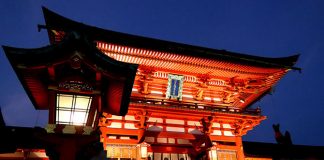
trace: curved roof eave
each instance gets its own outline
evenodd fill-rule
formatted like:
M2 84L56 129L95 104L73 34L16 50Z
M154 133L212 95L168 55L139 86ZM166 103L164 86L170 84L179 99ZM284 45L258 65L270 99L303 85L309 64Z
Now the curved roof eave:
M226 61L236 63L248 65L252 65L261 67L274 68L292 69L297 70L302 70L294 66L298 59L299 55L295 55L287 57L275 58L262 57L249 55L238 53L231 52L224 50L219 50L185 44L150 38L134 35L113 31L91 26L78 22L71 20L60 15L44 7L43 6L43 11L47 28L50 29L66 31L77 31L81 32L85 34L91 39L97 41L101 41L135 47L155 50L186 55L191 56L214 59Z
M88 58L97 62L93 64L100 65L97 67L105 68L107 64L109 64L118 67L125 68L129 68L135 71L137 70L137 64L133 64L129 63L121 62L107 56L95 47L90 45L85 39L78 39L74 36L70 36L61 42L61 43L49 45L44 47L31 49L29 48L18 48L6 46L2 46L4 50L6 55L13 65L18 65L16 64L32 67L43 65L48 65L56 61L63 60L72 55L70 54L66 54L67 52L71 53L75 51L87 49L90 52L84 52Z

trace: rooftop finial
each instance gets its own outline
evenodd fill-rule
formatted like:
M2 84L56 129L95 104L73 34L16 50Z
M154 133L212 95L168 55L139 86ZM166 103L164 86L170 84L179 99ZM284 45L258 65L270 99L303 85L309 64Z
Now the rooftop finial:
M292 145L292 142L291 137L289 131L286 131L284 135L281 133L280 128L280 124L273 124L273 128L275 132L275 138L278 144L291 145Z

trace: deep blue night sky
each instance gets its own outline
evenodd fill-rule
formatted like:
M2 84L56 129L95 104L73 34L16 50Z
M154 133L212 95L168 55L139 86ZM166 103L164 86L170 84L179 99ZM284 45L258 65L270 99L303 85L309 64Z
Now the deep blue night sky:
M322 135L324 128L324 84L324 73L323 69L324 57L324 0L273 0L269 1L263 0L236 1L232 0L223 0L219 1L213 0L199 2L194 0L179 1L167 0L160 1L144 0L140 1L130 0L122 0L114 1L106 0L82 3L78 1L49 1L35 0L31 1L25 0L18 1L13 0L7 1L1 0L0 5L0 45L6 45L25 48L35 48L49 44L46 30L37 33L37 24L45 24L41 8L44 6L68 18L87 24L116 31L160 39L213 48L260 56L273 57L283 57L299 53L301 56L296 66L303 68L302 73L292 71L283 78L275 87L272 95L268 95L255 105L261 105L263 112L268 118L252 131L245 136L243 140L269 142L275 142L272 129L272 123L280 123L282 131L289 130L294 144L317 145L324 145L324 139ZM47 111L35 111L2 50L0 48L0 105L7 125L16 126L44 126L47 122Z

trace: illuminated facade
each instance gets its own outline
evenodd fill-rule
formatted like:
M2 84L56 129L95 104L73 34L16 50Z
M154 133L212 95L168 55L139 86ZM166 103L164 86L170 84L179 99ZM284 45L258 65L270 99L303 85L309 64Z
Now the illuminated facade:
M54 135L59 129L62 134L73 134L89 135L93 128L99 128L101 134L100 139L106 152L106 156L111 159L137 159L176 160L205 159L217 160L228 159L239 160L248 159L243 152L242 137L267 117L262 116L260 108L250 108L252 104L270 91L272 87L291 69L298 70L294 65L299 56L294 56L282 58L265 58L187 45L131 35L102 29L86 25L67 19L44 8L44 13L46 25L41 27L47 29L51 45L43 48L30 50L5 47L7 55L20 80L23 84L36 109L49 109L49 124L46 129L48 133L54 133L49 138L67 139ZM41 55L38 60L34 60L30 55L37 56Z

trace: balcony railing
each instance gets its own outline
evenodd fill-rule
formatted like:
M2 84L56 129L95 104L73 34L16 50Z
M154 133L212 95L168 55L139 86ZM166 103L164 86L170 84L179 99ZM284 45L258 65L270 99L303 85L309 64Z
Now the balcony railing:
M170 108L185 109L194 110L205 111L218 112L236 114L256 115L261 115L261 109L259 108L247 108L244 109L232 107L229 106L227 107L222 106L200 103L186 102L173 100L159 99L140 97L131 97L131 103L142 104L148 106L168 107Z

